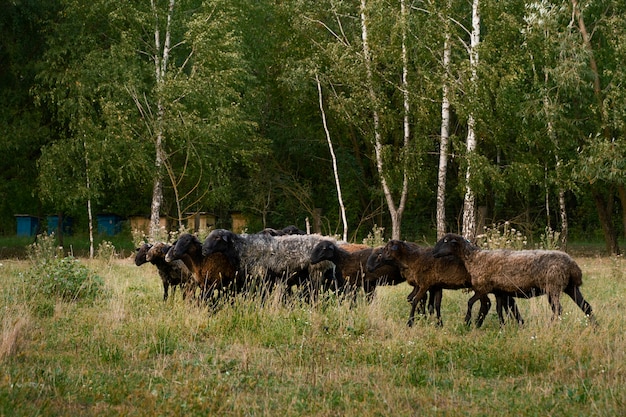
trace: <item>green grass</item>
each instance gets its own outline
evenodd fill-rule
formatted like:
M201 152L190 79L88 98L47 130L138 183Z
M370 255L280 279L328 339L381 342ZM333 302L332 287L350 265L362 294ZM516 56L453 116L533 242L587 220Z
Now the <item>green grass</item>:
M518 301L527 325L499 327L494 311L490 313L482 329L468 328L462 323L468 294L461 291L444 291L443 310L444 327L438 328L431 319L418 320L413 328L406 328L408 285L380 289L372 305L361 300L353 307L332 298L312 306L296 301L285 305L273 298L261 307L259 300L240 298L212 313L181 300L180 293L164 304L160 280L153 265L133 266L131 259L82 261L104 279L107 292L93 303L42 299L26 293L22 274L30 267L27 261L3 260L0 269L0 320L2 327L0 346L0 415L143 415L368 416L457 415L608 416L623 415L626 405L626 298L625 261L621 258L583 257L576 258L585 274L582 291L597 313L599 326L594 329L570 299L562 299L564 314L560 321L552 324L546 297Z

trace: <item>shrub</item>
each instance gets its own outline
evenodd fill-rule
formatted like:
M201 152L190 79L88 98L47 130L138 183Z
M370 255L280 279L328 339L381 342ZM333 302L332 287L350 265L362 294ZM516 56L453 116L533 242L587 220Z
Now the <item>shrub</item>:
M363 239L363 244L373 247L385 246L384 232L384 228L374 225L372 231L368 233L367 237Z
M484 233L477 236L477 245L484 249L511 249L520 250L525 249L528 243L527 237L517 230L507 221L501 224L494 224L491 228L485 227Z
M52 297L59 297L65 300L94 299L101 291L104 285L102 278L92 272L77 259L70 256L63 258L55 243L54 234L48 235L37 235L37 241L27 248L29 258L33 264L26 274L26 282L31 288L34 294L42 294L46 300Z
M28 280L34 292L50 297L59 297L67 301L82 299L93 299L102 291L104 284L102 278L90 271L85 265L81 264L79 260L72 257L64 257L37 263L31 267L28 273Z
M116 256L116 251L115 247L112 242L104 240L99 245L97 251L97 257L102 260L109 262Z

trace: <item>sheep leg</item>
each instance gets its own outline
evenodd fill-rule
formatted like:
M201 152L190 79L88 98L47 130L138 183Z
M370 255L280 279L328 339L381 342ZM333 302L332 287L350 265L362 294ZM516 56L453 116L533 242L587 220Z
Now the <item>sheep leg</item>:
M418 303L423 299L427 292L428 288L420 287L416 294L413 298L411 304L412 308L411 309L409 320L408 319L407 325L408 327L412 327L414 323L415 313Z
M169 282L168 284L167 280L163 280L163 288L164 292L163 297L163 301L167 301L169 294Z
M483 294L478 298L480 301L480 307L478 315L476 322L476 326L477 328L481 327L491 307L491 302L487 294Z
M552 309L553 313L552 319L553 321L557 319L561 316L562 310L562 308L560 302L560 298L558 293L554 293L552 294L548 294L548 299Z
M426 292L423 297L417 301L417 305L416 309L419 315L426 315L426 304L428 300L428 296ZM413 303L416 296L419 291L419 286L414 286L412 292L407 296L407 300L409 303ZM431 299L429 306L429 313L431 314L433 313L433 309L432 305L434 301Z
M512 296L506 296L505 301L506 299L506 306L507 314L510 316L514 317L518 324L523 325L524 321L520 313L518 308L514 297Z
M443 323L441 317L441 303L443 291L441 288L430 289L430 296L428 310L429 308L429 314L432 315L434 309L436 313L437 323L437 327L442 327Z
M520 324L525 324L518 309L514 297L510 295L502 293L498 293L500 294L495 294L497 303L496 306L498 316L500 324L503 325L505 324L505 320L504 316L512 317Z
M584 298L580 291L579 287L575 286L569 286L564 289L565 293L576 303L586 316L588 316L595 325L595 317L593 314L592 308L588 302Z
M496 309L499 321L502 327L505 323L504 315L503 310L503 306L504 304L504 308L507 312L508 314L507 296L499 294L495 294L496 300Z
M472 308L475 302L480 299L482 295L475 292L473 296L468 300L468 306L465 319L465 322L468 327L471 323Z

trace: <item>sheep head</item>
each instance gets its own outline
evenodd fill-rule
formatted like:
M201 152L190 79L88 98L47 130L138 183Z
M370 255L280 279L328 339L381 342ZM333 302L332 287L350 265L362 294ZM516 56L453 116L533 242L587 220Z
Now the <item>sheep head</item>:
M191 254L196 246L198 248L202 245L196 236L188 233L185 233L180 236L169 251L166 256L166 261L171 262L172 260L179 259L185 254Z
M163 242L157 242L147 251L146 256L146 261L151 262L157 259L164 259L171 246Z
M433 256L436 258L440 258L448 256L454 256L463 259L467 256L466 255L477 248L461 235L450 233L448 233L441 238L436 244L433 249Z
M408 266L404 260L406 258L407 246L404 242L397 240L390 240L382 249L380 257L380 261L384 264L390 264L395 265L402 269L408 268Z
M282 229L282 233L289 235L304 235L307 233L296 226L294 225L290 225Z
M228 251L232 248L233 243L236 236L233 232L223 229L216 229L211 232L207 237L202 245L202 255L207 256L213 253L220 252L224 253Z
M136 249L136 254L135 259L134 261L136 266L140 266L147 262L146 256L152 245L148 244L149 243L144 243L143 245L137 248Z
M322 241L316 245L312 252L311 257L311 264L316 264L325 260L331 260L334 258L337 247L333 242L329 241Z
M366 268L368 272L373 272L377 269L385 264L382 257L383 247L379 247L372 250L372 252L368 258L366 264Z

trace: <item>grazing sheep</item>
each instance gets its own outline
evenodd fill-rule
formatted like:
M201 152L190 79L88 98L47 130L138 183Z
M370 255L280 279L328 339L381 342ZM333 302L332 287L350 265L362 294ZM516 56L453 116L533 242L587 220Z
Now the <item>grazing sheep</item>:
M361 245L341 245L329 240L323 240L316 245L311 253L310 262L314 265L324 261L331 261L335 266L335 274L345 280L347 286L353 291L359 288L363 288L369 299L378 284L388 284L395 285L405 281L398 268L391 265L384 265L374 271L368 271L366 267L367 261L373 251L372 247L360 248ZM346 250L346 246L350 249L359 248L355 251Z
M222 294L224 290L234 284L236 290L239 286L236 281L237 276L235 267L229 261L225 255L217 253L206 256L202 256L202 244L196 236L188 233L181 235L168 252L165 258L168 262L173 262L179 260L185 263L193 273L195 281L201 290L201 299L207 301L217 289L218 296Z
M163 300L166 301L169 295L169 287L172 286L172 293L175 294L176 286L184 287L183 294L184 299L187 295L190 288L189 284L191 280L191 273L185 264L180 261L172 263L166 262L163 251L170 248L162 243L157 243L153 245L145 243L142 246L136 249L135 263L138 267L148 262L156 266L162 281L164 293Z
M475 294L472 298L484 296L489 293L502 294L526 298L547 294L553 313L553 319L561 315L560 295L564 291L593 322L594 320L592 308L582 295L579 288L582 284L582 271L573 259L564 252L549 250L483 250L469 242L458 234L447 234L437 242L433 250L435 257L445 257L453 263L462 262L469 273ZM468 302L468 316L471 306Z
M213 253L220 252L224 254L243 277L251 277L255 280L259 279L267 285L267 289L271 289L277 282L285 283L288 289L295 284L301 285L312 281L308 278L313 276L313 286L318 286L324 278L324 274L333 267L332 263L326 262L314 267L310 266L310 254L313 248L323 238L318 235L289 235L276 237L265 234L239 235L224 229L216 229L210 233L202 246L202 254L207 256Z
M431 288L437 290L471 288L471 278L461 261L454 258L446 260L435 258L431 249L420 247L416 244L397 240L390 240L383 248L381 253L369 266L374 267L384 263L394 265L399 268L409 284L415 288L409 297L412 305L408 326L413 326L415 311L418 303ZM480 297L481 303L481 314L486 316L491 304L486 294ZM440 310L440 294L435 301L435 309L438 325L442 325Z

